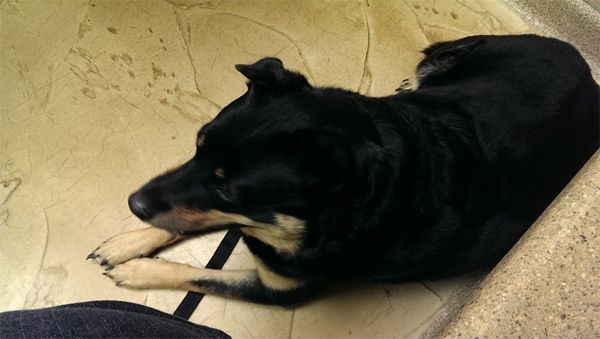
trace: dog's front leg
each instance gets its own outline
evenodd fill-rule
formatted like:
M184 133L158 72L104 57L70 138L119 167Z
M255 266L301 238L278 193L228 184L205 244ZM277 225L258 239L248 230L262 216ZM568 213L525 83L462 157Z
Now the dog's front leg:
M160 259L141 258L132 260L108 270L105 274L115 281L117 285L138 289L154 288L159 289L176 289L218 295L260 303L270 304L289 305L300 302L303 297L307 295L307 290L301 281L281 276L271 271L259 262L256 270L245 270L227 271L195 268L184 264L170 262Z
M94 260L104 266L112 267L132 259L147 256L158 249L173 243L183 238L183 236L169 232L165 230L154 227L149 227L119 234L109 239L104 242L86 258Z

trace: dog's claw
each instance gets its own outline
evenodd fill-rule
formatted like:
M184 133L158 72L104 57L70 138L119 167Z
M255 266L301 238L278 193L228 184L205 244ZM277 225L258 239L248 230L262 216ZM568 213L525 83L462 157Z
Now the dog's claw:
M112 269L114 266L105 259L103 259L100 264L100 265L109 269Z
M108 278L113 279L113 275L112 277L111 272L112 268L107 268L105 272L101 273L105 276L110 277Z
M98 247L90 253L86 258L86 260L94 259L98 257L97 251L98 251L100 247Z

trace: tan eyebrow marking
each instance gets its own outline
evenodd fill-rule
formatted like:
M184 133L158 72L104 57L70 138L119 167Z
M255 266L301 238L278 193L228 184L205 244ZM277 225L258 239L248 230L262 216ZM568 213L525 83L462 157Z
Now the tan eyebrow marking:
M213 173L215 173L213 174L219 178L224 178L225 174L224 170L223 169L223 168L218 167L220 168L216 168Z
M204 144L205 138L206 138L204 134L203 134L199 136L198 135L197 141L197 143L196 141L198 147L200 147Z

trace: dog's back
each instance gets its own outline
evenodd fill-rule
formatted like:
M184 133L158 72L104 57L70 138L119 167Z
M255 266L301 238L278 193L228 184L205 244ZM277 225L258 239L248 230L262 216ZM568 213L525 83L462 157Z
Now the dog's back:
M508 174L511 182L523 192L529 188L530 192L520 197L510 196L513 202L524 205L525 209L538 211L550 201L599 146L600 116L598 87L591 75L589 67L574 47L559 40L530 35L516 36L493 36L471 37L428 49L427 57L420 66L425 66L435 60L449 67L442 77L435 78L427 75L423 78L422 91L429 95L442 97L453 102L472 120L478 142L486 159Z
M453 232L446 240L458 255L451 259L437 261L440 275L452 274L498 260L514 243L575 174L599 146L600 132L599 91L584 60L572 46L562 41L531 35L517 36L477 36L431 46L423 52L427 55L416 70L421 85L415 92L399 94L397 100L411 107L416 107L433 130L447 128L453 131L443 137L449 140L465 133L473 140L463 142L464 149L459 149L449 144L444 145L454 162L445 168L430 169L439 172L449 171L453 165L456 173L444 173L451 177L460 171L469 176L458 180L450 180L448 190L455 191L457 196L464 196L463 202L450 201L445 222L430 233ZM449 231L455 228L454 224L463 223L462 231ZM445 206L446 202L437 201L431 204ZM435 157L446 157L440 151ZM432 187L434 191L443 189Z

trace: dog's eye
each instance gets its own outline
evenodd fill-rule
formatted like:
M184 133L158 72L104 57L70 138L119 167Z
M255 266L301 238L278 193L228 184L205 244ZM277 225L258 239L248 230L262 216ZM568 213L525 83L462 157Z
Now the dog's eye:
M223 169L224 168L218 167L220 168L216 168L213 173L215 177L220 178L218 179L223 179L225 177L225 173Z

